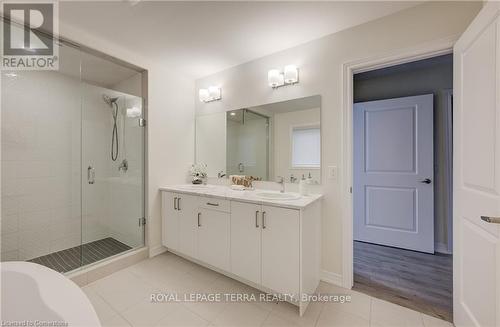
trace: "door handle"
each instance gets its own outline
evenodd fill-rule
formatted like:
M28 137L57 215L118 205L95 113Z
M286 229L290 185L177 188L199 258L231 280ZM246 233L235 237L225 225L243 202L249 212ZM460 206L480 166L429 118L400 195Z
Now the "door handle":
M500 217L493 217L485 216L481 216L481 219L486 222L491 223L493 223L500 224Z
M258 219L259 211L256 211L255 214L255 227L258 228L259 228Z
M433 181L429 178L426 178L426 179L419 181L422 183L427 184L431 184L432 182Z
M177 199L177 210L180 211L181 211L181 204L180 206L181 202L181 198L179 196Z
M198 227L201 227L201 222L200 217L201 219L201 212L198 213L197 221Z
M95 170L92 166L88 166L87 173L88 184L94 184L95 182Z
M177 197L174 197L173 203L174 205L174 210L177 210Z
M220 206L218 205L220 204L216 203L207 202L207 205L212 206Z
M264 210L262 213L262 228L265 229L266 229L266 213Z

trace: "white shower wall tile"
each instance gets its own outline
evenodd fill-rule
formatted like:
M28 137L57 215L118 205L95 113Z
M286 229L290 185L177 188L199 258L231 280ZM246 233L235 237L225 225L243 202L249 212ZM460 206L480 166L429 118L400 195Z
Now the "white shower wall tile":
M2 216L0 219L1 233L2 235L7 234L13 233L17 233L19 228L18 215L16 214L10 214L8 215Z

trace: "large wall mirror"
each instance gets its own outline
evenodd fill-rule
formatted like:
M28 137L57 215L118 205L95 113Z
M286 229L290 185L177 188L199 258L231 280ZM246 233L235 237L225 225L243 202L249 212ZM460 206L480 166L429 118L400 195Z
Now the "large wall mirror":
M286 182L297 183L301 178L310 176L318 184L321 180L321 96L318 95L258 106L196 116L196 162L206 164L209 177L240 175L251 176L258 180L267 181L275 181L278 176L283 176Z

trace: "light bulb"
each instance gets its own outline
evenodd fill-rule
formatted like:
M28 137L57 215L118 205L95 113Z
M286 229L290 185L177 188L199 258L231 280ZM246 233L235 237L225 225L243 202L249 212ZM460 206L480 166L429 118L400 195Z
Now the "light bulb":
M208 92L210 100L216 100L220 99L221 95L221 91L219 87L214 86L210 86L208 89Z
M273 69L268 71L268 80L269 86L273 87L277 87L278 86L283 85L284 81L283 80L283 76L280 72L280 71L276 69Z
M199 100L202 102L206 102L209 98L209 91L206 89L200 89L199 92Z
M296 83L298 80L298 70L296 66L294 65L286 65L284 69L284 79L285 83L290 84Z

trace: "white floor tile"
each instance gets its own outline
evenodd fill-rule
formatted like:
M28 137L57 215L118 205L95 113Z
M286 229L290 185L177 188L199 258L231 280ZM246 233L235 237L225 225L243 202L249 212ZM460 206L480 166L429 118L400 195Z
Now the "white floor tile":
M370 325L369 320L364 319L358 315L338 310L323 310L320 315L318 321L316 325L318 327L369 327Z
M152 293L178 293L180 298L186 293L242 293L253 294L258 297L259 291L230 278L202 267L172 254L163 254L154 258L146 260L88 285L83 288L95 308L103 326L229 326L233 327L258 326L324 327L331 326L424 327L452 327L449 323L394 304L373 298L361 293L344 289L321 282L317 292L351 296L351 303L333 303L311 302L304 316L300 318L298 307L288 303L208 302L152 303L150 298Z
M90 284L87 287L91 289L101 296L105 301L113 307L116 311L121 312L135 304L149 301L153 289L151 286L129 272L124 270L113 274L107 277Z
M236 326L241 327L247 327L261 326L270 313L254 304L248 303L229 303L225 308L216 318L212 323L216 326L223 327L221 326L234 327Z
M285 319L281 316L275 313L271 312L264 322L262 326L265 327L299 327L302 326L292 321ZM310 325L313 326L315 325Z
M98 316L101 321L109 321L113 318L118 315L118 312L116 311L106 302L94 291L90 288L84 286L83 290L91 302Z
M131 327L131 326L122 316L118 315L117 315L112 318L108 320L101 320L102 327Z
M454 325L453 324L447 321L443 320L430 316L423 314L422 315L424 327L451 327Z
M169 327L189 327L208 326L209 322L197 315L180 304L176 304L177 306L174 310L170 311L167 315L156 324L156 326Z
M214 321L217 316L225 309L228 303L224 302L194 302L190 303L185 303L185 306L191 311L195 313L206 320L210 322Z
M418 312L409 309L392 303L373 298L372 300L371 317L371 324L382 327L424 327L423 322L422 315Z
M273 316L276 315L290 322L291 324L305 327L314 326L316 323L320 314L323 309L324 303L320 302L316 302L310 303L306 311L302 317L299 314L299 308L296 306L289 303L284 302L280 302L274 306L272 313Z
M366 320L370 319L371 306L371 302L372 298L365 294L358 292L338 287L331 287L329 291L325 292L325 293L333 295L344 296L350 296L350 302L327 302L323 310L338 310L357 315Z
M134 326L155 326L161 319L165 317L169 314L174 310L178 308L179 304L173 303L162 303L142 302L133 306L120 313L124 318Z

